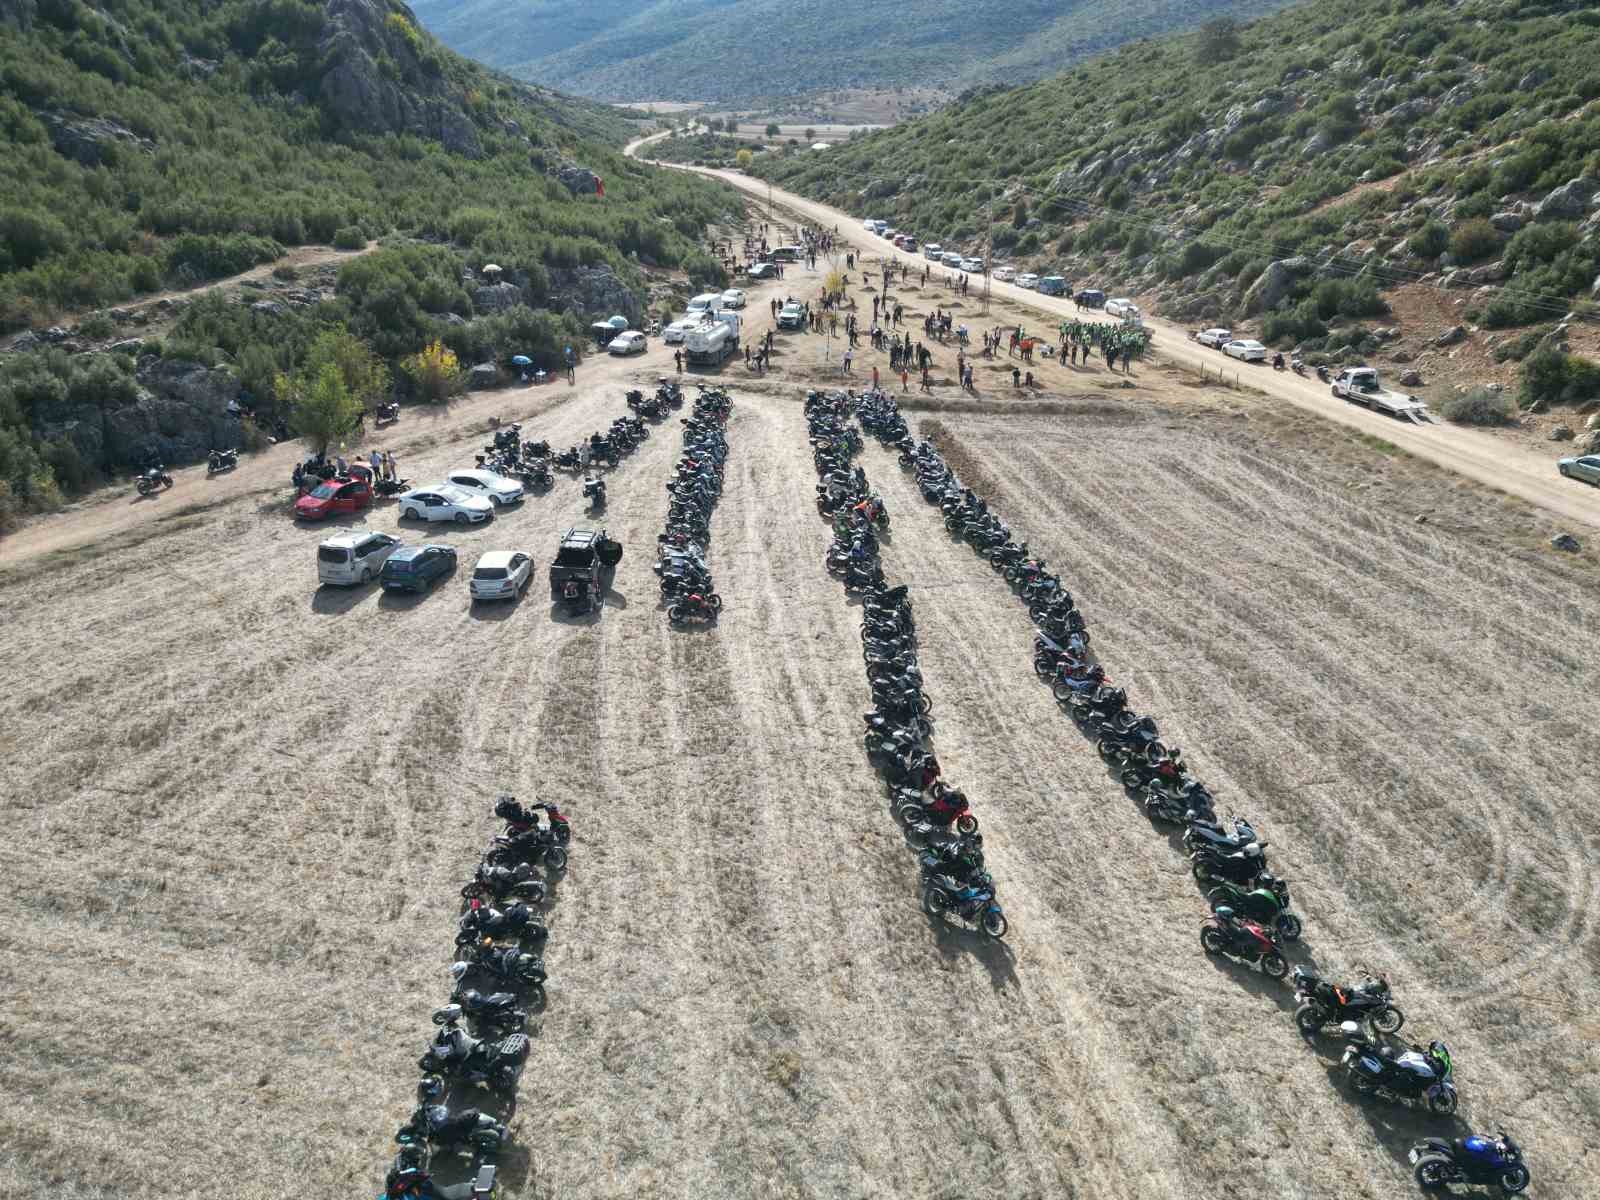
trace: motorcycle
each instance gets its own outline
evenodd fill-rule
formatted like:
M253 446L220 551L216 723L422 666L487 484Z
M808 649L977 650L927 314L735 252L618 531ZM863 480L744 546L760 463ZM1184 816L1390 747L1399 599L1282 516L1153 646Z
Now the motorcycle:
M526 1034L517 1033L492 1042L473 1038L454 1021L447 1021L434 1036L428 1048L418 1061L419 1068L426 1074L434 1074L489 1086L497 1090L513 1092L522 1072L531 1044Z
M1473 1133L1453 1142L1435 1137L1425 1138L1413 1145L1408 1154L1418 1185L1426 1190L1436 1190L1457 1182L1472 1185L1498 1185L1504 1195L1509 1196L1524 1192L1530 1181L1530 1175L1522 1160L1521 1147L1501 1128L1494 1139Z
M953 826L961 834L976 834L978 823L963 792L936 781L932 790L932 796L925 804L909 800L898 807L898 814L907 825L914 827L926 826L947 831Z
M996 901L992 887L970 885L952 888L935 881L929 883L924 892L923 905L925 911L930 917L941 918L946 914L953 914L963 920L975 923L989 938L996 940L1003 939L1008 929L1008 924L1001 907Z
M1330 373L1328 369L1325 365L1319 365L1315 368L1318 379L1323 383L1328 383L1330 379Z
M567 852L558 842L558 835L551 830L532 828L513 829L504 834L496 836L484 860L490 867L527 863L542 859L547 866L556 871L564 869L567 862Z
M536 905L542 903L546 894L546 884L534 876L534 869L531 864L523 863L511 867L497 866L480 863L473 880L461 889L461 897L470 902L486 901L496 903L509 899L524 900Z
M668 620L676 625L698 620L712 622L717 620L722 604L720 597L715 592L690 592L679 599L668 608Z
M1197 881L1203 884L1224 883L1252 884L1266 868L1263 852L1266 843L1253 842L1246 845L1240 852L1227 853L1201 849L1191 854L1192 872Z
M1228 906L1243 917L1275 931L1286 941L1298 941L1302 931L1302 923L1299 917L1288 911L1289 897L1287 883L1264 871L1258 878L1254 889L1248 890L1233 884L1222 884L1209 890L1206 896L1214 911L1223 906Z
M419 1104L405 1124L396 1132L395 1141L402 1146L415 1146L425 1151L429 1145L440 1148L464 1148L480 1152L491 1153L499 1149L506 1136L505 1126L490 1115L472 1107L452 1113L445 1104L426 1104L427 1099L436 1099L444 1094L445 1083L438 1075L428 1075L419 1086Z
M208 454L207 472L209 476L222 471L235 468L238 464L238 449L228 449L226 450L213 450Z
M531 995L537 997L536 1006L543 1001L543 987L547 974L540 956L512 947L496 947L487 941L463 950L463 958L452 964L450 970L458 985L471 968L476 966L503 982L527 989Z
M397 401L378 405L375 411L375 425L380 426L395 423L398 419L401 410Z
M502 939L515 937L519 940L541 942L548 938L548 930L528 905L517 903L500 910L485 906L475 899L460 919L456 943L457 949L474 944L484 937Z
M409 489L409 480L404 478L396 479L383 479L376 481L373 485L374 494L383 497L395 496Z
M1272 361L1272 366L1275 371L1283 371L1285 368L1285 361L1282 353L1276 353Z
M518 998L512 992L494 992L486 995L475 988L463 988L458 985L451 993L450 1002L432 1013L433 1024L441 1026L465 1016L475 1022L481 1031L506 1034L523 1031L529 1014L518 1002Z
M1259 926L1249 922L1236 921L1231 909L1225 906L1217 909L1213 917L1202 924L1199 939L1204 950L1208 953L1259 964L1268 978L1281 979L1288 971L1287 963L1278 951L1271 934Z
M472 1180L450 1185L438 1185L421 1165L410 1161L391 1169L386 1176L383 1195L378 1200L487 1200L494 1193L496 1168L492 1162L481 1164Z
M1291 360L1290 369L1298 376L1305 377L1305 365L1302 359L1297 357Z
M1404 1024L1404 1013L1391 1002L1389 982L1385 976L1368 977L1356 987L1346 987L1324 980L1309 968L1301 966L1295 968L1292 981L1295 988L1297 1005L1295 1020L1302 1033L1310 1038L1328 1026L1353 1021L1371 1021L1375 1029L1384 1034L1395 1034Z
M147 496L159 490L170 489L173 485L173 479L164 470L162 466L153 466L142 473L136 480L136 489L141 496Z
M541 460L534 460L531 464L525 467L521 473L525 485L531 489L542 491L552 487L554 481L553 476L547 465Z
M1452 1080L1453 1064L1447 1045L1437 1040L1430 1041L1426 1048L1414 1044L1404 1051L1380 1045L1367 1036L1356 1021L1347 1020L1339 1027L1348 1042L1341 1061L1353 1090L1385 1100L1408 1103L1422 1101L1434 1115L1448 1116L1456 1111L1458 1097Z
M583 498L591 500L591 509L596 510L604 508L606 501L606 486L603 479L590 477L584 480L582 491Z
M1201 819L1197 818L1191 820L1183 839L1183 846L1190 852L1206 847L1230 852L1240 850L1246 845L1257 840L1256 832L1246 819L1235 818L1232 833L1225 831L1216 822Z

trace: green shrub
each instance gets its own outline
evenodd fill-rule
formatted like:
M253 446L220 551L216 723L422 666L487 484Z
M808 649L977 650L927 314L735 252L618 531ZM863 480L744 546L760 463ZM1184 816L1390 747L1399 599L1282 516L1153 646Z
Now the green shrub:
M1600 398L1600 364L1584 358L1563 354L1553 349L1545 349L1534 353L1524 361L1520 380L1519 401L1526 409L1541 403L1548 405L1581 404Z
M284 253L283 247L268 239L243 234L217 235L188 234L174 240L167 250L167 272L180 280L204 280L239 274L258 264L271 261Z
M1450 235L1450 252L1455 261L1462 263L1477 262L1493 254L1501 245L1500 235L1487 220L1476 218L1461 222Z
M1507 393L1493 391L1485 387L1478 387L1445 400L1441 406L1442 415L1448 420L1458 423L1481 426L1498 426L1511 422L1516 416L1515 406Z
M1450 230L1440 221L1429 221L1408 239L1407 246L1411 253L1421 258L1430 259L1435 258L1444 253L1449 246L1451 237Z
M116 325L108 315L103 313L94 313L87 317L79 324L78 331L81 336L97 341L101 341L111 338L117 331Z
M356 226L346 226L337 230L334 235L333 244L334 248L341 250L359 250L364 248L367 240L362 230Z

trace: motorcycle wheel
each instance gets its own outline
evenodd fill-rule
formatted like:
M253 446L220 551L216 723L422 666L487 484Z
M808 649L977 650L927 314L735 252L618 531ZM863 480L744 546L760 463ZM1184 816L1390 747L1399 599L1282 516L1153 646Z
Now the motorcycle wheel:
M899 807L896 814L903 823L909 826L924 824L928 819L926 809L922 804L908 803Z
M1008 922L1002 913L988 911L983 915L982 922L983 932L993 940L1002 940L1008 930Z
M1096 742L1096 749L1099 754L1105 761L1110 762L1115 761L1119 756L1116 749L1113 744L1102 738Z
M1286 941L1298 941L1302 932L1302 922L1296 915L1286 913L1279 916L1277 923L1278 930Z
M671 623L676 624L682 623L685 615L681 606L674 604L668 609L668 618Z
M1351 1070L1348 1075L1348 1081L1353 1091L1362 1094L1371 1093L1375 1087L1373 1081L1359 1071Z
M1313 1003L1308 1003L1300 1006L1295 1013L1295 1019L1297 1026L1303 1035L1310 1037L1315 1036L1320 1030L1325 1022L1325 1015L1320 1006Z
M1452 1173L1452 1165L1448 1159L1439 1155L1425 1155L1418 1161L1414 1170L1414 1176L1418 1186L1425 1190L1438 1190L1444 1188Z
M530 1011L541 1011L545 1008L547 1001L547 996L544 985L540 983L531 983L526 990L526 1003Z
M930 916L936 917L941 916L948 906L948 899L943 890L937 887L931 886L925 889L923 899L923 910Z
M1270 978L1281 979L1288 973L1288 964L1282 956L1275 953L1266 953L1261 960L1262 971Z
M1428 1103L1429 1110L1436 1115L1446 1116L1453 1114L1456 1110L1458 1101L1456 1094L1452 1091L1446 1091L1429 1098Z
M1195 862L1192 866L1192 872L1196 880L1202 883L1210 882L1211 877L1210 873L1204 862Z
M1047 679L1053 673L1054 667L1052 659L1048 656L1042 654L1035 657L1034 662L1035 673L1042 678Z
M1530 1175L1526 1168L1517 1164L1499 1175L1499 1186L1506 1195L1514 1195L1520 1193L1527 1187L1530 1180Z
M1220 954L1224 952L1227 944L1226 940L1220 931L1209 927L1202 930L1200 940L1202 947L1207 953Z
M544 862L553 870L560 871L565 869L567 862L567 852L559 846L548 846L544 852Z
M971 834L977 832L978 824L975 817L968 813L958 818L956 824L958 831L964 834Z
M1395 1033L1403 1026L1404 1018L1402 1011L1390 1005L1382 1009L1373 1016L1373 1025L1380 1033L1391 1034Z

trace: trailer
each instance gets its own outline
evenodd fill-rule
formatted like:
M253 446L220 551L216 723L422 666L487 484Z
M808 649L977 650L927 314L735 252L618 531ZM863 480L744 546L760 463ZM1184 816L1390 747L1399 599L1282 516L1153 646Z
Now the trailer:
M738 338L733 328L719 321L705 324L691 331L686 335L684 345L686 361L692 365L718 366L736 353L738 348Z
M1422 423L1433 419L1425 403L1413 395L1392 392L1384 388L1376 369L1364 366L1343 368L1334 377L1331 384L1332 395L1352 403L1359 404L1395 417Z

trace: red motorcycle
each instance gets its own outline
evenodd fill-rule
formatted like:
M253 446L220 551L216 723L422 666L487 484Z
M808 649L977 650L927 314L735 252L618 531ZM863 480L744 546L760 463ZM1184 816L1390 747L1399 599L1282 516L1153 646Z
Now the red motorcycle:
M948 830L952 823L961 834L974 834L979 826L963 792L935 780L930 789L931 799L922 803L910 802L899 806L899 814L908 826L929 825Z
M682 597L672 604L668 610L669 621L675 625L685 624L693 621L715 622L722 606L721 598L714 593L703 593L695 592Z
M1200 936L1201 944L1206 953L1224 955L1239 960L1259 964L1264 973L1275 980L1281 978L1288 972L1288 965L1278 950L1273 935L1261 926L1251 922L1235 920L1232 908L1224 906L1218 908L1211 919L1206 920L1201 927Z

